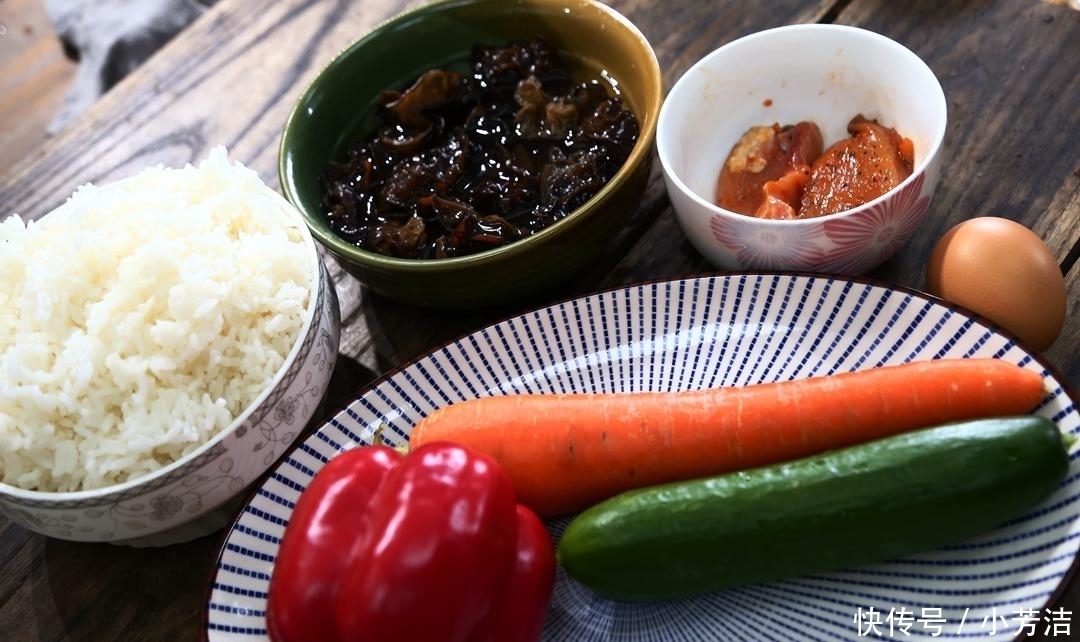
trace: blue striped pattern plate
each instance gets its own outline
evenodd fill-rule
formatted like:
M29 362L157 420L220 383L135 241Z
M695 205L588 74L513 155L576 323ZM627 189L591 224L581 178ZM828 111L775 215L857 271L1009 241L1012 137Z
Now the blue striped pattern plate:
M372 441L375 428L384 423L383 439L394 445L404 444L414 423L438 407L466 398L528 392L572 392L687 389L785 380L940 357L997 357L1041 372L1050 394L1036 412L1054 420L1065 433L1080 434L1080 414L1068 386L1045 361L987 323L915 292L862 281L803 275L739 274L657 282L594 294L511 318L454 341L380 379L283 458L245 505L224 540L204 611L204 638L211 642L265 642L265 596L279 541L297 497L315 473L335 452ZM543 634L546 642L741 640L811 641L954 638L1004 641L1029 631L1067 633L1071 614L1055 605L1055 597L1072 573L1080 536L1080 466L1074 453L1070 473L1059 489L1032 512L970 541L884 563L731 590L676 602L628 605L605 601L560 573ZM549 526L557 538L566 521L554 521Z

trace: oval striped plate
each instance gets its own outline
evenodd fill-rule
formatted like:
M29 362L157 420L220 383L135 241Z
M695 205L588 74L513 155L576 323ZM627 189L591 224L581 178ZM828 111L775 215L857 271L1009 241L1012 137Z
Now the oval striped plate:
M212 642L265 642L265 595L279 540L296 499L316 470L338 451L370 441L381 423L385 441L400 446L416 421L442 405L470 397L525 392L565 392L686 389L784 380L939 357L997 357L1041 372L1051 392L1037 412L1054 420L1064 432L1080 434L1080 414L1066 383L1045 361L984 321L918 293L863 281L804 275L742 274L663 281L599 293L513 317L454 341L380 379L283 459L243 508L224 541L204 612L204 638ZM560 573L545 627L545 641L584 641L789 640L793 642L930 637L1005 640L1029 631L1068 627L1070 616L1053 602L1074 567L1080 534L1080 464L1075 453L1070 474L1057 492L1029 514L971 541L881 564L737 589L671 603L626 605L604 601ZM566 521L554 521L549 526L557 538Z

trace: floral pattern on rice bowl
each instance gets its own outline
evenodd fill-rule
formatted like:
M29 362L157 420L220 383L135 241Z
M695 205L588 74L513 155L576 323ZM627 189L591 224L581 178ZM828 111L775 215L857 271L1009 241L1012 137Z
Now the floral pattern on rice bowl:
M710 220L710 228L716 240L734 253L741 265L754 264L766 269L801 269L808 265L819 263L825 254L822 246L826 239L821 229L798 226L774 226L763 228L757 225L755 219L748 217L744 220L725 218L715 214Z
M929 206L931 195L923 193L924 174L919 174L892 199L883 201L848 218L824 221L825 234L835 247L825 254L825 270L848 274L861 274L875 267L894 254L899 247L910 238Z

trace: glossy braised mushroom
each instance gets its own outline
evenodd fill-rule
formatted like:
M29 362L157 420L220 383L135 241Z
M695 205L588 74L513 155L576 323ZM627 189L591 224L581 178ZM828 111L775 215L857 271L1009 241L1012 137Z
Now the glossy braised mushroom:
M441 69L429 70L403 91L383 91L378 108L382 124L372 137L353 144L343 161L330 164L323 178L323 203L332 229L347 242L390 256L409 258L443 258L469 254L504 245L534 233L568 215L595 195L623 164L637 140L640 125L634 115L598 81L575 82L557 51L542 39L499 47L477 46L472 49L472 76Z

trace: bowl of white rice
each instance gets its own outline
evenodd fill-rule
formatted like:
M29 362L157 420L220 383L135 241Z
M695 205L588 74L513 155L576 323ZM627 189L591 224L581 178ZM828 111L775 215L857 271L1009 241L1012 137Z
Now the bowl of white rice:
M26 223L16 214L0 222L0 406L0 513L29 530L66 540L165 545L208 534L228 523L230 505L288 449L320 408L336 362L340 328L337 297L310 233L297 210L249 169L229 159L223 148L215 148L203 162L179 168L154 167L109 184L81 186L65 203L39 220Z

